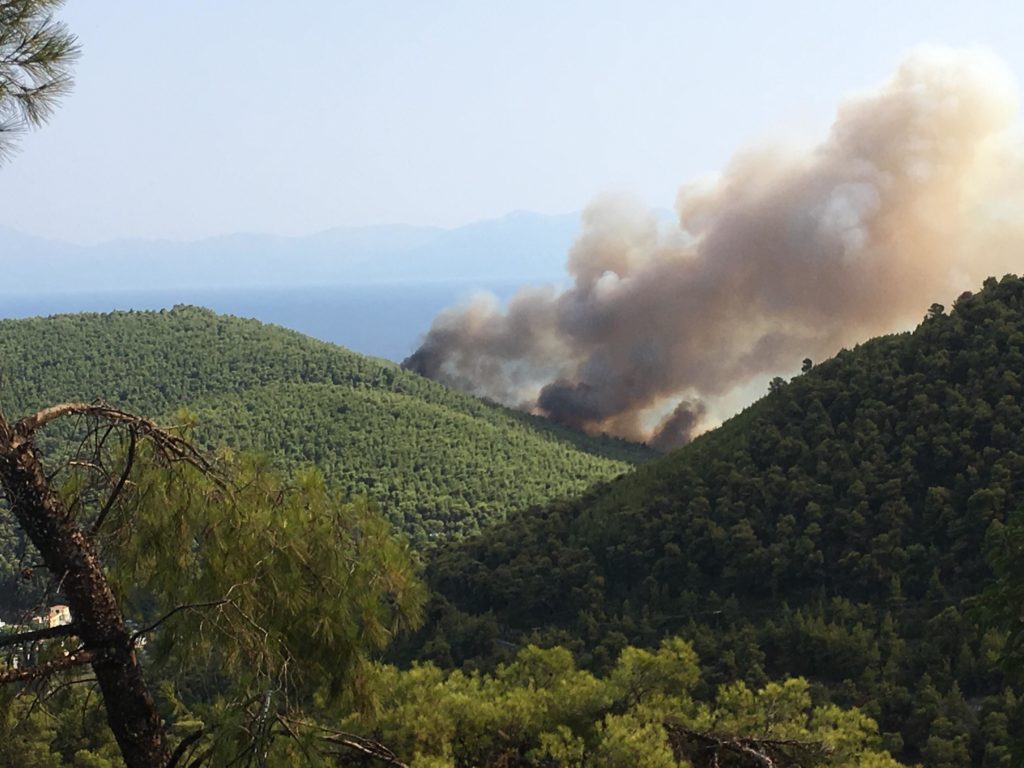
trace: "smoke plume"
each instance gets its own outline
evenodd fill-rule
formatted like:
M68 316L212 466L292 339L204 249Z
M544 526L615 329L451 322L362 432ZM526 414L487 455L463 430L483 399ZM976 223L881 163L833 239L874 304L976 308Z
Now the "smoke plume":
M652 213L615 199L600 200L583 213L583 232L567 257L571 288L524 288L504 308L487 296L439 314L422 345L403 365L457 388L542 414L592 432L606 432L668 449L686 442L699 429L706 410L741 385L795 369L804 357L819 359L868 336L900 328L921 317L931 302L948 300L990 275L1008 271L1024 243L1024 175L1016 140L1017 94L1004 68L984 54L931 51L910 55L884 87L841 104L829 134L818 146L801 153L762 149L740 153L717 179L681 188L677 201L678 222L668 227Z

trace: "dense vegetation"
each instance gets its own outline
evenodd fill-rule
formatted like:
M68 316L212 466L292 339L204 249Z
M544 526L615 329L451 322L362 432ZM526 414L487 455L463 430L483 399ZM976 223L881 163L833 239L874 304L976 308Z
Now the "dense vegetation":
M533 417L485 403L406 372L388 361L362 356L284 329L186 306L169 311L74 315L0 322L0 403L11 418L65 400L103 401L166 421L183 406L200 414L198 438L210 445L225 445L270 452L285 469L316 462L331 483L378 501L384 513L422 547L439 538L460 537L509 512L582 491L597 480L611 478L652 455L645 448L616 440L592 438Z
M407 671L382 667L373 683L380 697L378 710L350 716L342 725L359 732L372 732L412 761L411 766L559 766L563 768L670 768L754 765L830 765L836 768L897 768L898 764L884 751L874 721L855 710L813 705L807 682L796 678L752 689L742 682L721 686L707 702L692 697L700 676L696 655L688 643L669 637L654 651L625 647L603 678L577 668L570 652L562 648L544 650L529 645L492 674L443 672L431 664L418 665ZM697 738L697 734L721 736L721 743ZM768 759L752 758L756 751Z
M183 402L198 416L207 439L239 450L264 446L280 464L318 463L347 495L368 490L419 539L474 530L474 525L451 526L429 501L443 490L480 515L493 511L475 495L484 487L496 497L511 488L528 508L434 552L426 572L433 596L423 631L401 642L393 656L412 668L379 667L358 684L378 705L359 715L334 712L333 725L387 744L416 765L560 765L616 763L672 765L682 759L670 725L751 733L761 721L729 708L786 699L783 734L831 743L820 727L829 711L853 729L854 765L890 765L886 750L904 763L946 768L1010 766L1013 738L1024 731L1018 679L999 661L1024 658L1017 594L1024 577L1019 557L1024 539L1024 280L1009 276L961 297L949 315L936 306L915 332L876 339L772 387L769 395L717 430L681 450L570 500L541 503L566 493L552 478L573 462L606 461L578 449L637 459L629 446L584 439L446 391L379 361L366 360L285 332L188 308L169 313L76 317L8 324L21 345L3 344L3 358L27 360L25 382L46 382L47 367L81 365L74 375L55 374L45 391L17 390L22 410L48 400L93 396L81 384L117 380L117 400L167 413ZM683 686L658 692L654 708L620 698L624 658L656 659L685 645L702 660ZM87 356L54 359L30 351L94 338L98 327L121 332L125 346L165 330L162 346L136 357L154 372L148 377L124 362L110 335ZM538 478L500 475L502 462L542 476L540 498L526 496L521 483ZM28 719L52 746L76 743L34 715ZM564 458L557 468L535 454L538 446L555 446ZM648 653L673 634L687 642ZM462 449L468 436L486 461ZM281 344L242 342L246 333ZM147 380L162 383L147 402Z
M883 747L875 722L857 710L814 704L806 680L792 679L752 689L741 682L719 687L711 701L699 702L692 696L700 675L695 653L687 643L675 638L665 640L655 652L626 647L609 673L601 678L578 668L568 650L528 647L492 674L445 672L430 663L404 670L380 665L369 671L363 686L373 705L353 709L334 724L317 726L323 740L302 740L308 721L293 717L282 720L300 739L277 738L269 743L258 764L268 766L374 764L370 761L335 761L322 745L344 741L379 749L411 768L465 768L483 766L554 768L693 768L766 765L832 766L836 768L900 768ZM0 707L0 763L36 768L116 768L121 762L97 707L75 688L55 691L48 706L33 707L27 696ZM184 732L201 722L179 699L174 728ZM52 711L79 713L76 717L57 717ZM752 755L759 753L779 763L768 763Z
M937 306L914 333L880 338L840 355L774 390L724 427L575 501L534 509L438 555L428 576L436 592L429 630L419 638L419 652L442 663L491 664L519 642L567 643L587 667L606 671L626 643L653 646L669 632L691 640L705 663L704 679L710 686L738 678L758 687L772 677L806 676L821 699L860 707L882 725L887 744L903 759L937 768L1008 765L1010 737L1024 731L1011 684L997 665L1007 634L978 628L975 600L992 575L986 553L1003 545L1009 525L1024 506L1024 412L1021 402L1024 367L1024 281L1010 275L976 295L964 294L948 316Z

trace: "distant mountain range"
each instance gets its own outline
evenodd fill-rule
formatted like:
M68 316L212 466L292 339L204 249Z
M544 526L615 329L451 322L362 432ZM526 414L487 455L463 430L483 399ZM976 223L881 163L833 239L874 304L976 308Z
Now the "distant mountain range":
M579 228L580 214L546 215L528 212L518 212L452 229L423 226L393 225L336 228L300 238L253 234L235 234L187 242L160 240L118 240L87 247L44 239L0 228L0 267L4 271L0 291L7 293L115 290L194 287L212 288L384 282L547 280L562 278L567 253Z

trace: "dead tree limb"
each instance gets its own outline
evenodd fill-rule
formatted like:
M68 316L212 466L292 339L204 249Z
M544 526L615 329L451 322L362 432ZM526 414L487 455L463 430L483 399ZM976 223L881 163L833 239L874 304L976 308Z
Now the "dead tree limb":
M177 606L152 623L136 631L132 635L133 641L155 630L175 615L186 610L193 610L203 608L220 607L230 602L226 599L211 601L197 603L185 604Z
M175 768L190 748L194 746L203 736L205 732L201 727L199 729L184 737L179 743L171 755L165 768Z
M129 445L122 472L107 498L106 502L93 523L90 530L90 538L96 536L121 493L132 471L134 464L137 437L134 429L129 429Z
M825 764L834 751L826 745L818 742L806 742L795 740L745 737L696 731L674 722L664 722L663 726L676 759L685 759L696 768L809 768Z
M155 422L116 408L102 402L92 403L68 402L48 407L25 417L7 429L12 447L22 443L30 442L36 431L56 420L68 416L84 416L112 425L126 428L139 437L145 437L156 447L163 457L171 461L185 461L204 471L212 471L212 466L203 454L190 442L158 426Z
M74 624L61 625L12 634L0 635L0 647L6 647L26 644L48 639L71 636L78 632Z
M278 714L277 719L287 733L295 738L299 738L296 728L303 728L316 731L320 734L317 738L323 743L354 752L363 758L368 758L381 761L394 768L410 768L394 752L384 745L373 740L350 733L334 730L318 724L301 721Z
M0 670L0 683L22 682L33 681L79 666L92 663L96 660L96 653L86 650L60 657L39 664L21 668Z

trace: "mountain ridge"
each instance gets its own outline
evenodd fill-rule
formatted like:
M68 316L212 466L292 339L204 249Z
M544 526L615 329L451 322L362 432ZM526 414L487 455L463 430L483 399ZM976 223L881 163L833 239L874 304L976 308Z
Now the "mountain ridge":
M77 245L0 228L0 254L4 255L6 277L4 291L39 290L41 274L47 291L109 290L111 284L123 289L201 287L205 289L373 282L424 282L450 280L555 280L563 278L565 258L579 228L579 213L548 215L526 212L514 213L449 229L405 224L337 227L298 237L248 233L234 233L188 241L135 239L109 241L93 245Z

